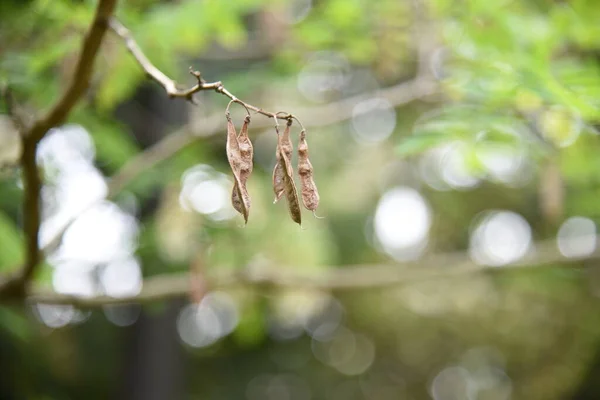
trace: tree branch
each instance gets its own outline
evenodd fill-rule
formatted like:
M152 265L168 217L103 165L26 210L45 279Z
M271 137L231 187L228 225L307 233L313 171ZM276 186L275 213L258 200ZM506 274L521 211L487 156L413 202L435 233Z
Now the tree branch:
M88 88L96 56L98 52L108 27L108 22L116 6L117 0L99 0L97 6L92 24L82 43L81 49L72 79L67 89L63 94L60 99L44 117L35 122L26 138L27 141L35 143L39 142L50 129L64 122L69 113Z
M454 253L429 256L419 261L401 264L384 264L332 267L319 273L303 274L304 268L283 268L276 266L266 266L250 268L237 272L223 271L206 274L207 286L211 289L251 285L282 288L303 288L338 292L342 291L378 289L444 278L454 278L475 273L499 273L507 271L535 269L560 265L564 268L581 266L584 262L600 260L600 241L593 253L585 256L567 258L557 250L556 240L548 240L533 244L534 250L520 260L501 267L490 267L477 264L465 253ZM60 304L69 304L84 308L118 304L145 303L160 301L187 296L190 291L190 277L188 273L160 275L144 279L143 290L138 295L124 298L115 298L107 296L85 297L62 294L44 288L33 288L27 300L31 303Z
M239 99L226 89L220 81L208 83L203 80L200 72L190 69L190 74L197 78L197 83L192 87L185 89L179 89L177 83L168 77L150 62L134 39L129 30L115 18L111 18L109 24L111 29L124 41L127 48L143 70L146 72L147 76L155 81L163 87L170 98L184 98L193 103L193 95L200 91L213 90L218 93L222 94L231 99L231 102L242 105L247 111L252 110L267 117L275 119L288 120L295 117L291 114L287 113L279 113L269 112L245 102Z
M108 18L113 14L117 0L99 0L91 26L83 41L79 56L72 79L68 87L59 100L49 111L46 115L38 119L27 129L22 131L23 150L20 162L21 163L24 195L23 207L24 231L26 239L26 258L23 268L12 276L4 279L0 284L0 293L24 290L24 286L32 276L42 259L38 238L41 221L40 198L42 183L36 160L36 151L39 142L50 129L63 123L72 109L84 93L88 87L95 59L108 26Z

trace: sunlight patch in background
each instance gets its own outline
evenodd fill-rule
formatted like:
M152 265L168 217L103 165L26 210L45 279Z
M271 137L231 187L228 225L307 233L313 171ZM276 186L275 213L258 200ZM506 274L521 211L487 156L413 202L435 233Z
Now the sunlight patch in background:
M530 166L527 162L527 155L524 149L512 146L489 143L491 144L479 145L477 151L477 156L479 160L486 169L487 178L492 181L502 183L509 186L518 186L527 183L530 179L532 175L530 170Z
M372 364L375 358L375 346L371 340L365 335L354 332L344 326L341 326L326 335L319 335L313 336L311 346L314 356L321 362L334 368L339 372L345 375L359 375L365 372Z
M54 270L52 277L52 282L54 290L60 293L85 297L91 297L100 293L99 292L93 273L96 266L92 263L88 263L70 260L71 261L59 261L52 263Z
M418 161L417 168L421 179L429 186L436 190L443 191L452 190L468 190L478 187L483 180L499 183L512 187L522 186L530 181L532 177L531 165L528 161L526 150L521 147L495 143L488 143L482 142L475 145L460 141L455 141L430 149L422 155Z
M596 225L591 219L583 217L571 217L564 222L559 229L557 236L557 243L560 253L566 257L584 257L593 253L596 249L597 242Z
M95 149L93 141L86 129L76 125L67 125L51 130L40 143L36 157L43 169L46 181L42 194L43 206L43 219L40 231L40 242L47 245L69 221L73 221L64 234L60 246L48 255L48 261L53 268L52 286L59 293L82 296L107 295L113 297L131 296L139 293L142 285L142 275L139 263L133 256L137 246L138 236L138 222L134 216L126 212L113 202L103 200L107 193L107 186L103 175L94 165ZM36 306L39 319L48 326L57 327L80 321L82 313L66 306L40 305Z
M69 305L57 305L37 304L36 307L37 315L40 321L50 328L60 328L72 322L77 312L73 306Z
M376 97L371 99L360 102L353 109L351 122L352 126L352 131L357 142L364 144L373 144L378 143L388 138L394 131L396 124L396 111L390 102L383 98Z
M429 391L434 400L470 400L484 399L509 400L512 395L512 379L505 373L502 354L490 348L481 347L468 349L460 359L458 364L449 366L439 371L431 381Z
M202 214L214 221L222 221L234 218L236 214L231 204L231 191L234 183L225 175L216 171L208 165L201 164L193 167L184 172L181 179L182 189L180 195L180 204L182 208L188 211L192 210Z
M190 304L183 308L180 313L177 320L177 330L182 341L186 344L192 347L206 347L211 345L223 337L231 333L237 327L239 320L239 315L237 306L229 294L222 292L213 292L206 295L199 304Z
M431 384L430 393L434 400L456 400L460 399L469 400L475 400L476 398L470 385L469 375L467 370L459 366L452 366L444 369L436 375Z
M496 266L500 266L517 261L523 257L530 248L532 241L532 235L530 226L526 220L520 215L511 211L490 211L482 214L477 218L471 234L469 252L472 259L477 263L483 265Z
M374 227L376 238L386 252L398 260L407 260L416 259L422 252L427 244L429 231L431 223L431 212L429 206L421 194L414 189L406 187L398 187L390 190L383 195L377 207L374 219Z
M549 108L542 113L537 123L538 128L544 138L559 147L567 147L574 143L580 135L583 127L583 122L579 116L575 115L561 106L557 106Z
M95 155L95 147L92 139L88 132L82 127L78 125L65 125L59 128L52 128L39 144L36 155L38 162L42 164L45 168L54 166L59 173L74 165L87 165L93 162Z
M307 290L308 291L294 290L279 296L272 312L268 318L269 322L268 326L270 335L274 340L283 341L295 339L306 333L313 337L328 331L332 332L340 325L343 319L344 311L343 307L339 301L326 292Z
M89 210L81 214L67 230L64 235L62 245L55 257L95 263L106 263L116 259L125 258L133 253L137 245L138 228L136 219L132 216L123 212L116 204L104 201Z
M141 312L141 306L138 304L128 304L126 305L111 305L103 306L103 311L107 319L112 323L118 326L124 327L131 325L137 321Z
M444 190L455 189L460 190L469 189L477 186L480 182L480 178L474 174L469 168L466 161L466 155L467 147L462 142L456 141L433 149L425 153L419 161L418 169L422 180L431 187L437 190Z
M341 53L326 51L321 51L313 54L305 66L298 75L297 86L300 93L307 99L311 101L320 103L328 101L337 96L349 82L351 72L348 60Z
M320 312L316 312L304 321L304 330L313 338L319 340L330 336L340 326L344 319L345 310L342 304L333 296L329 295L326 304L320 310Z
M109 296L117 298L121 298L135 296L141 292L143 279L141 272L141 268L138 260L133 257L129 257L121 260L116 260L109 263L100 271L100 283L104 293Z

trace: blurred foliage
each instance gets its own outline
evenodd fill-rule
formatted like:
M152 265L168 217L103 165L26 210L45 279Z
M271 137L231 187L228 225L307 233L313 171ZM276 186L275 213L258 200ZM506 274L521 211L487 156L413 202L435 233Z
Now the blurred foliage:
M187 271L199 249L205 251L206 270L236 270L265 264L314 272L356 264L392 262L373 233L374 215L381 196L394 186L418 188L431 210L432 223L425 252L465 251L477 220L485 210L513 210L529 222L534 240L553 238L566 217L582 215L600 223L600 144L597 137L600 112L600 4L594 0L464 0L430 0L422 2L436 47L428 69L441 87L439 95L396 109L391 137L365 145L351 120L312 128L308 137L325 220L315 220L307 212L302 230L290 222L284 204L272 205L271 173L275 158L273 129L252 131L257 165L248 186L254 201L249 225L242 229L240 219L218 219L179 207L187 174L201 164L214 180L228 174L223 135L201 137L167 160L144 171L114 201L139 220L135 253L145 277ZM588 398L570 395L591 382L585 378L599 361L598 273L558 266L538 270L492 271L409 284L380 290L334 293L306 290L284 290L266 286L233 288L227 291L237 306L240 321L229 336L200 350L179 342L175 325L184 301L143 306L139 320L131 327L115 326L106 310L72 312L72 322L57 329L44 325L37 307L0 306L0 399L131 398L178 372L181 387L168 398L236 399L306 399L299 387L309 386L313 399L467 399L459 378L445 385L441 372L468 374L478 389L472 399L591 399L600 396L597 387ZM191 64L209 81L223 80L229 90L253 104L272 110L313 107L409 80L418 70L418 20L411 1L320 0L316 1L218 0L121 0L117 13L154 65L183 85L194 81L186 72ZM223 112L228 100L213 93L198 94L199 108L168 98L156 84L149 81L118 39L109 33L97 61L90 92L72 114L69 122L82 125L94 140L94 165L108 178L147 148L178 129L203 130L207 115ZM91 19L96 0L12 0L0 2L0 83L9 83L21 105L35 115L46 110L68 82L82 37ZM356 342L364 334L375 347L370 368L355 374L319 359L315 343L298 324L320 318L322 309L339 301L342 321ZM7 172L0 183L0 272L16 267L23 258L20 203L22 196L19 174ZM461 173L476 183L461 186L424 173L431 158L449 149L457 156ZM518 159L524 168L509 179L497 173L489 154ZM46 264L36 279L47 286L53 282L53 267ZM50 166L44 172L50 189L56 186ZM434 380L446 390L445 396L433 394ZM299 79L310 68L318 70L309 81ZM283 382L269 392L261 382ZM58 196L48 188L44 201ZM295 393L275 390L282 387L299 389ZM98 276L107 265L96 265L94 271Z

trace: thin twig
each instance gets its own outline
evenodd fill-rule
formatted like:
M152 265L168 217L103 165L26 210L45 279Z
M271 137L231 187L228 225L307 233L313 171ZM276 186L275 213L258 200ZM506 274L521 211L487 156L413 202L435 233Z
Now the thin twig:
M161 71L152 64L139 47L131 35L129 30L115 18L109 19L109 27L114 32L124 41L127 48L149 77L161 85L170 97L181 97L190 100L193 94L199 91L208 89L198 74L197 78L198 82L189 89L179 89L176 83L168 77ZM209 89L215 90L214 86Z
M143 70L146 72L147 76L155 81L163 87L169 97L176 98L184 98L193 103L193 95L199 91L213 90L231 99L230 103L236 103L245 107L247 111L252 110L267 117L277 119L287 119L291 117L289 113L283 116L279 116L275 113L269 112L245 102L241 100L231 93L220 81L208 83L201 78L200 72L190 69L190 73L197 78L197 83L189 88L183 89L179 88L176 82L167 76L150 62L134 39L129 30L115 18L113 16L109 23L111 29L124 41L127 48Z
M220 271L206 274L207 283L212 289L253 285L283 288L302 288L337 292L341 291L378 289L445 278L455 278L471 274L484 273L501 273L505 271L536 269L555 266L564 268L581 267L582 263L600 260L600 241L593 253L578 257L566 257L558 251L555 239L536 243L532 246L533 250L522 259L500 267L489 267L475 263L465 252L434 255L415 262L400 264L382 264L333 267L317 273L302 273L306 268L283 268L279 266L269 266L250 268L240 272ZM107 296L85 297L62 294L43 288L34 288L27 299L31 303L60 304L70 304L80 307L95 307L112 304L146 303L182 297L189 294L190 286L190 277L188 273L160 275L144 279L143 290L137 295L123 298L115 298Z

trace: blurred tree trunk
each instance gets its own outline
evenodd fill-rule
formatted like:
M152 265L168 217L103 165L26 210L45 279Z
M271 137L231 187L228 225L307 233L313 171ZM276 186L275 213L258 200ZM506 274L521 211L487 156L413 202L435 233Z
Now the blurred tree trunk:
M149 315L144 311L134 326L130 339L126 345L127 350L124 356L124 371L119 398L126 400L149 400L182 399L185 393L184 368L184 358L183 349L179 341L176 326L176 320L181 305L180 302L172 302L159 314Z

